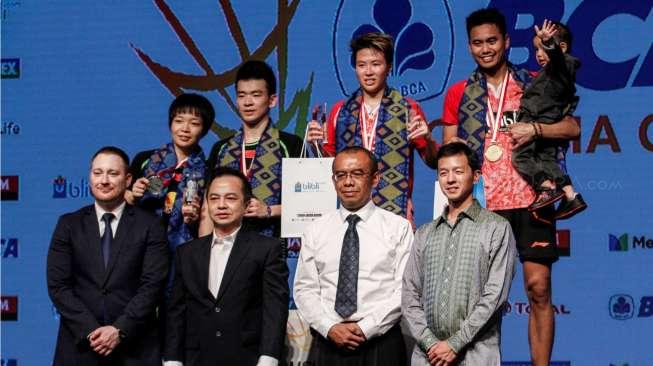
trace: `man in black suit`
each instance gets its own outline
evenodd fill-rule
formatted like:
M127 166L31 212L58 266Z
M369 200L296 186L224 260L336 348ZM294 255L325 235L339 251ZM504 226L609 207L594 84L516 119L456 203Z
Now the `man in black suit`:
M131 181L128 157L123 151L115 147L103 147L92 158L89 180L95 200L94 204L60 217L53 235L47 258L47 280L49 294L61 317L53 365L73 365L161 365L161 355L156 315L156 305L164 289L169 263L164 229L158 219L150 213L125 203L124 194Z
M289 301L288 272L283 248L279 240L260 235L242 225L242 220L252 194L251 187L246 177L239 171L227 168L217 168L214 173L207 192L208 213L213 224L213 233L184 244L177 249L172 293L168 305L165 355L165 366L174 365L194 366L205 365L277 365L281 360L284 343Z

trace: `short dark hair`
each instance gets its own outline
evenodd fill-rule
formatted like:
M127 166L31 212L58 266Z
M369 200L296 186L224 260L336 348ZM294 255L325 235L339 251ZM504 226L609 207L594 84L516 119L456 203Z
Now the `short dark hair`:
M223 177L228 176L232 176L237 178L241 181L242 185L242 193L244 197L244 201L247 202L253 197L252 187L249 181L245 175L241 171L232 168L226 167L221 166L216 168L212 171L212 176L210 181L208 187L212 184L214 180ZM207 188L207 195L209 193Z
M506 20L504 15L500 11L495 8L484 8L475 11L470 14L466 19L466 26L468 37L470 36L472 28L485 24L492 24L496 25L500 32L505 38L506 34Z
M378 170L378 161L372 152L362 147L358 146L349 146L338 152L336 156L342 154L350 154L361 153L365 155L369 160L369 164L368 168L370 169L370 173L371 175L375 174ZM335 158L332 164L332 172L334 171L335 165Z
M369 48L374 49L382 53L384 56L386 63L390 65L393 63L394 52L393 39L390 35L377 32L373 32L364 34L352 40L350 44L351 57L352 65L355 65L356 55L358 51Z
M468 146L464 143L460 142L453 142L441 146L438 151L436 156L436 160L438 163L440 159L461 154L466 156L468 161L469 166L472 168L472 171L476 171L481 169L481 165L478 157L476 153Z
M184 113L189 113L200 117L202 121L202 136L205 136L208 132L215 119L215 111L210 101L206 98L198 94L190 93L183 93L175 98L169 107L168 116L168 122L170 128L174 118L179 114Z
M573 36L569 28L564 24L560 22L553 22L557 29L556 33L553 37L558 43L565 42L567 46L567 53L571 52Z
M117 147L113 146L104 146L97 150L94 154L91 159L91 165L95 159L98 155L103 154L115 155L119 157L123 162L125 166L126 171L129 172L129 156L121 149Z
M268 93L270 95L276 94L276 78L272 69L267 63L257 60L249 60L242 64L236 73L235 86L237 92L237 85L240 80L264 80L266 84Z

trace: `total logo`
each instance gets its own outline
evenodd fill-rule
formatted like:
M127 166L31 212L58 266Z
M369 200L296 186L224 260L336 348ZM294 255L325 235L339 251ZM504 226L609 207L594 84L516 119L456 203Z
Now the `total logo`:
M653 296L642 296L637 304L631 295L625 294L617 294L610 297L609 302L609 313L612 318L616 320L625 320L630 319L636 316L638 318L647 318L653 316Z
M509 301L505 303L503 310L503 315L505 316L510 314L519 315L526 315L530 314L531 310L529 303L526 301L517 301L511 302ZM563 316L571 314L571 312L567 305L563 304L553 304L554 314L557 316Z
M18 258L18 238L0 238L1 244L1 248L2 258Z
M53 184L53 193L52 197L57 199L74 198L84 198L90 196L90 187L87 179L83 178L79 179L79 181L72 182L68 182L66 178L60 175L54 179Z
M609 251L616 252L626 252L631 248L634 250L649 249L653 249L653 239L647 237L643 235L637 236L632 236L632 242L629 242L629 236L626 232L620 236L609 234Z

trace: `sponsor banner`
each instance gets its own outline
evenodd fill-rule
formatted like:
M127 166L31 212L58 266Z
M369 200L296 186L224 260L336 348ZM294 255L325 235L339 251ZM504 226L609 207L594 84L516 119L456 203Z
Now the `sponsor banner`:
M616 320L625 320L637 318L653 318L653 296L642 296L638 298L632 296L628 294L617 294L610 297L608 307L610 317Z
M18 258L19 252L19 243L17 238L1 238L1 251L3 259L8 258Z
M634 251L638 250L649 249L653 249L653 236L641 235L629 235L628 232L620 235L608 234L608 247L609 251L614 252L626 252L630 250Z
M504 316L511 315L523 315L528 316L531 312L531 308L528 301L509 301L504 304L503 313ZM569 306L563 303L559 303L557 304L552 304L553 309L556 316L564 316L572 314Z
M20 58L1 58L1 79L16 79L20 77L21 70L20 65Z
M18 296L8 296L2 295L0 298L0 320L5 321L18 321Z
M15 201L19 199L19 177L15 175L9 176L0 176L0 200L5 201Z
M22 134L21 133L21 125L16 122L11 121L7 122L2 122L1 133L2 136L5 137L13 136Z
M88 180L87 178L80 178L69 181L66 177L59 175L53 180L52 189L52 198L59 199L82 198L87 198L91 196L91 192Z

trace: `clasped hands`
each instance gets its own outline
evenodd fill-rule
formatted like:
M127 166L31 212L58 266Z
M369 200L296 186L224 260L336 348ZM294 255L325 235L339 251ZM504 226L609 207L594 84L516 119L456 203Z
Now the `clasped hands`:
M361 328L354 322L337 323L331 327L328 332L328 338L340 348L346 349L350 351L354 351L363 343L367 340Z
M455 360L457 355L456 354L446 341L439 341L434 345L430 347L427 353L428 358L430 365L435 366L448 366L452 364Z
M109 325L107 326L103 326L96 329L88 335L88 340L91 348L97 353L103 356L107 356L113 352L120 342L120 333L118 329L113 326Z

